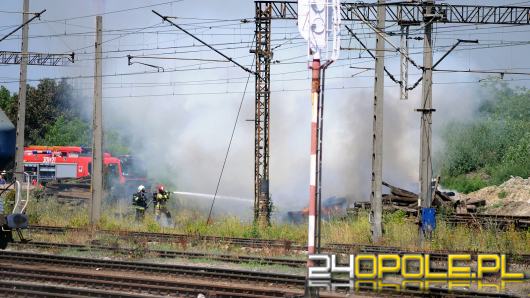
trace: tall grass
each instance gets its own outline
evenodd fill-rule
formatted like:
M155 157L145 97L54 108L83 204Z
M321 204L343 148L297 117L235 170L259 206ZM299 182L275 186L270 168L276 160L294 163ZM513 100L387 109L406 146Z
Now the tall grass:
M297 225L282 223L273 223L269 228L259 228L247 221L243 221L236 217L226 217L217 219L208 225L200 212L191 210L181 210L173 215L173 225L164 227L155 221L153 213L148 211L142 222L135 222L133 210L126 206L105 207L98 226L100 229L191 234L192 235L210 235L226 237L237 237L287 240L297 243L305 243L307 238L307 228L305 224ZM419 247L418 228L413 218L407 218L403 212L384 213L383 221L384 235L380 244L408 249L463 250L494 251L510 253L530 253L530 231L518 231L511 229L500 231L494 228L480 228L468 226L452 226L439 219L431 241L426 242L423 247ZM33 201L28 208L31 224L38 224L77 227L84 227L88 225L88 209L83 207L71 207L57 203L52 200ZM361 212L357 216L322 222L322 243L336 243L371 244L370 237L370 225L367 212Z

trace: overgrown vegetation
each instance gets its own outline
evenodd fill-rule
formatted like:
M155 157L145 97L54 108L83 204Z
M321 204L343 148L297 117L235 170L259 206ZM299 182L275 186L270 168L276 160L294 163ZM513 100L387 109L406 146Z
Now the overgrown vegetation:
M471 121L459 121L451 123L444 129L443 136L446 146L443 154L440 159L440 170L442 177L442 183L445 187L466 193L474 191L489 185L498 185L507 180L511 176L529 177L530 173L530 90L522 88L512 89L502 82L486 87L491 97L480 104L478 117Z
M382 244L410 249L463 250L496 251L510 253L530 253L530 248L527 243L530 239L530 231L516 231L512 229L505 231L500 231L494 227L486 228L479 228L468 226L451 226L446 224L443 219L439 219L432 241L427 243L425 247L419 247L418 228L413 219L408 217L401 211L384 214L384 234ZM273 223L271 227L264 229L257 228L250 222L242 221L235 217L227 217L215 220L210 225L206 225L204 215L196 211L186 210L181 210L174 214L175 224L169 227L162 227L155 220L152 212L147 212L143 222L137 224L134 220L133 210L114 208L105 208L98 228L109 230L157 232L197 235L205 235L286 240L295 243L305 243L307 235L307 226L282 223ZM73 227L86 227L88 223L88 212L86 208L74 207L55 203L51 200L32 202L28 211L31 224L55 225ZM370 244L370 225L368 221L368 214L361 212L358 216L322 222L322 243L345 243ZM183 246L194 246L200 243L187 243Z

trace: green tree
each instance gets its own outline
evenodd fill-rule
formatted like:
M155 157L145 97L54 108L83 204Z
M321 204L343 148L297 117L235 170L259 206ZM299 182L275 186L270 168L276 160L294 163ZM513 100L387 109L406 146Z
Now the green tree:
M5 113L14 125L16 125L17 101L17 100L16 96L10 94L9 90L3 86L0 86L0 107Z
M27 94L26 115L26 144L32 144L45 138L46 130L53 125L58 118L63 117L66 119L72 119L75 115L69 101L72 96L71 87L64 79L58 83L55 80L45 79L39 82L37 88L29 86Z
M445 142L445 149L439 163L439 168L444 186L465 192L470 192L487 185L500 184L511 176L529 177L530 170L530 91L523 88L512 89L502 82L486 87L491 97L483 102L479 108L479 116L470 123L453 122L446 126L442 135Z
M67 120L64 116L60 116L55 122L47 127L44 138L40 141L38 143L42 145L54 146L64 146L68 145L73 146L87 146L91 143L90 128L88 124L78 118L74 118L71 120Z
M81 117L83 109L88 109L90 100L74 97L72 87L64 80L58 81L50 79L42 79L36 87L28 85L27 92L25 133L25 141L26 145L36 144L41 145L72 145L92 147L92 135L90 123ZM104 133L104 150L114 155L129 154L129 140L115 131L107 129ZM0 86L0 107L16 126L18 103L18 94L11 94L4 86Z
M121 155L130 154L129 144L128 139L122 136L114 130L109 130L104 133L104 150L110 153L115 156Z

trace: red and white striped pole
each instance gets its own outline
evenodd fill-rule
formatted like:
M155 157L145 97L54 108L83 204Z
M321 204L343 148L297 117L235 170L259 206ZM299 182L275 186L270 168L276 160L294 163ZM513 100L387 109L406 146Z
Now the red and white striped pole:
M310 179L309 198L308 231L308 255L315 254L316 211L317 201L316 202L317 192L317 157L318 135L318 107L320 95L320 59L314 58L312 64L312 80L311 97L312 107L311 130L311 140L310 163ZM308 260L307 266L309 267L313 265L312 261Z

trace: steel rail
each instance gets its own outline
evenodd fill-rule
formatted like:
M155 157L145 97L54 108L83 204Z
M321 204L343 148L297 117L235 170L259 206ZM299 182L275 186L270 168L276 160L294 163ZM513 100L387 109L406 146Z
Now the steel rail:
M36 284L32 282L24 282L0 280L0 292L5 297L48 297L52 298L61 297L69 298L88 297L130 298L153 297L151 296L118 292L108 291L98 289L82 288L78 288L63 286L44 284Z
M279 265L300 268L306 267L307 260L288 258L274 258L233 255L229 255L189 252L184 251L162 250L154 250L146 249L140 251L148 255L153 255L160 258L175 258L198 259L206 259L224 262L237 263L257 263L261 265ZM32 247L46 249L55 249L59 248L66 249L75 249L78 251L92 251L90 250L107 251L127 255L133 255L139 252L139 250L124 248L97 245L86 245L63 243L33 242L24 243L20 243L18 247ZM431 260L435 262L443 262L447 261L447 255L432 255ZM436 272L444 272L446 268L436 266L431 264L431 271ZM337 265L346 267L349 265L340 261Z
M294 250L303 251L306 249L303 245L284 240L259 239L231 237L207 236L201 236L180 234L118 231L102 230L101 232L123 237L142 238L161 241L170 242L170 241L184 243L196 241L215 242L254 248L262 248L271 247L282 248L286 250ZM448 254L468 254L475 256L480 253L499 254L502 252L486 252L474 250L406 250L398 247L358 244L331 243L325 245L322 249L323 252L330 252L350 254L351 253L390 253L402 255L409 253L419 253L430 254L432 261L445 261ZM83 231L87 229L44 226L30 226L30 230L47 232L52 233L60 233L70 231L76 232ZM522 254L506 253L509 261L521 264L530 264L530 254Z
M282 285L295 287L301 289L305 284L305 277L298 275L277 274L206 267L199 267L172 265L153 264L119 261L109 261L31 253L9 252L0 252L0 261L7 262L68 266L70 268L92 268L109 269L130 270L138 272L151 273L175 274L179 277L201 277L206 279L217 278L224 280L235 280L239 282L261 282L265 281L268 287L277 283L278 278L283 281ZM397 292L389 289L380 289L374 292L372 287L361 287L354 290L366 295L387 296L405 295L411 297L457 297L516 297L511 295L500 293L491 293L462 290L450 290L442 288L431 288L427 290L411 287L404 288ZM91 273L90 277L85 278L78 276L69 278L77 278L72 282L93 282L97 277ZM31 283L28 287L53 287L64 290L65 286L32 285ZM84 288L80 289L68 287L71 298L78 290L83 292ZM0 290L4 286L14 282L0 281ZM32 267L29 271L36 272L39 277L45 274L38 274L39 269ZM112 283L116 286L119 282L114 279L106 282L107 284ZM269 281L260 278L256 279L257 274L261 277L269 276ZM124 287L126 282L125 277L120 277ZM285 276L294 278L286 283ZM230 297L245 297L237 294ZM51 293L47 288L42 292ZM27 278L40 278L26 275ZM53 278L52 274L44 278ZM15 269L0 269L6 271ZM25 274L19 273L19 278Z
M234 263L256 263L262 265L278 265L299 268L306 267L307 260L288 258L276 258L256 256L245 256L194 252L167 250L156 250L144 249L139 252L148 255L152 255L161 258L206 259L216 261ZM113 253L117 253L130 256L138 253L139 251L135 249L114 247L97 245L85 245L65 243L33 242L29 242L24 244L20 244L19 247L30 247L46 249L75 249L78 251L90 251L94 250L103 251L109 251ZM447 263L447 254L437 253L429 253L431 262ZM401 256L411 252L406 252L398 250L394 251L383 250L379 251L370 251L362 250L355 253L367 254L368 253L394 253ZM530 265L528 260L517 258L508 259L513 263ZM446 267L431 264L431 271L436 272L444 272ZM339 261L338 266L347 267L349 264ZM350 254L351 250L342 253Z
M253 263L257 263L261 265L280 265L292 267L301 267L305 266L306 260L287 258L277 258L257 256L248 256L224 254L181 251L169 250L139 249L140 251L161 258L175 258L198 259L206 259L225 262L238 263L242 263L246 262ZM20 247L32 247L50 249L64 248L62 249L75 249L79 251L87 251L94 250L109 251L126 255L131 255L137 253L137 249L126 248L97 245L87 245L67 243L62 243L40 242L30 241L32 242L16 244Z
M270 273L246 270L239 270L201 266L173 265L148 263L142 262L132 262L113 260L105 260L85 258L61 256L46 254L6 251L0 252L0 260L5 262L14 259L19 263L42 264L50 264L82 268L97 268L117 270L168 274L182 277L208 278L229 281L241 281L257 283L273 284L303 287L305 283L305 276L300 275L288 274Z
M146 294L160 296L180 297L184 296L197 297L198 294L202 294L208 297L299 297L303 296L302 292L285 289L269 289L231 285L217 285L210 282L186 281L171 281L156 279L151 279L136 277L128 277L102 274L82 273L63 270L53 270L29 267L14 267L4 266L0 270L3 280L30 281L41 283L52 283L64 286L79 287L96 288L108 291L117 291L125 294L129 293Z

